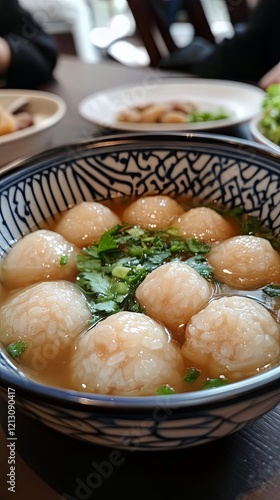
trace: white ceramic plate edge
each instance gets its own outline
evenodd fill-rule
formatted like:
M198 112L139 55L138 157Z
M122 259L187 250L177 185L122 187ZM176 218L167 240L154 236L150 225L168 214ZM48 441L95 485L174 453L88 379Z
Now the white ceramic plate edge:
M2 95L9 95L28 97L32 98L33 97L47 101L51 102L57 105L57 110L51 115L47 117L41 121L24 129L0 136L0 146L32 135L38 133L43 130L47 129L51 127L60 121L66 113L67 107L65 101L61 97L49 92L33 90L9 89L0 89L0 100Z
M258 142L280 153L280 146L279 146L271 141L260 132L259 128L259 124L261 117L259 116L250 121L250 131L254 139Z
M119 86L95 93L84 98L80 103L78 109L81 116L88 121L103 127L112 128L117 130L147 132L201 130L206 130L227 127L249 121L259 113L261 104L265 94L263 90L252 85L224 80L201 79L191 78L165 78L148 85L143 83ZM222 108L233 112L232 117L222 120L195 123L173 124L146 124L119 122L114 118L120 111L128 107L153 101L171 100L182 99L182 90L190 90L190 96L184 94L184 99L208 104L212 104L212 108Z

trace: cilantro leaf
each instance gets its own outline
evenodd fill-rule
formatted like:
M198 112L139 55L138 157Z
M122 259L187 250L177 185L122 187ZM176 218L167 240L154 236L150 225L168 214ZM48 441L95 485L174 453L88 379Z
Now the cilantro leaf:
M214 282L214 272L213 268L209 265L208 261L201 255L196 255L193 257L189 258L186 262L189 266L196 270L196 271L200 276L204 277L207 281Z
M190 238L186 240L189 250L192 253L198 253L205 254L209 253L211 249L210 245L204 243L204 242L196 240L195 238Z
M198 257L210 251L210 246L193 238L185 240L178 234L178 230L161 230L157 231L145 230L140 227L133 227L127 224L119 224L103 234L98 244L94 244L84 249L77 257L77 268L79 272L77 278L77 283L90 302L94 323L115 311L126 310L144 312L135 297L136 289L149 273L164 263L174 260L185 260L195 255L198 259L192 263L203 276L212 279L209 266L207 267L205 259ZM176 240L172 239L176 235Z
M127 224L118 224L108 231L104 233L99 242L83 249L77 257L77 283L89 301L93 316L93 322L97 322L113 312L124 310L143 312L143 310L137 301L135 295L136 289L149 273L164 263L176 260L186 261L195 255L196 259L189 264L196 268L198 272L208 280L212 280L212 271L202 255L210 251L210 246L193 238L185 240L178 234L178 230L157 231L147 230L140 227L133 227Z
M240 229L240 234L252 235L264 238L268 240L271 244L273 248L279 251L280 249L280 239L276 237L273 233L269 228L262 225L259 220L258 217L245 213L241 207L237 207L232 209L228 209L221 207L212 206L213 209L223 216L232 218L238 225Z
M106 251L107 252L110 250L115 250L118 246L114 238L110 234L106 233L101 237L101 238L98 245L98 254L99 254Z
M96 271L86 272L81 273L78 277L78 283L80 287L84 289L88 293L101 295L106 296L110 293L111 283L109 279L100 273Z

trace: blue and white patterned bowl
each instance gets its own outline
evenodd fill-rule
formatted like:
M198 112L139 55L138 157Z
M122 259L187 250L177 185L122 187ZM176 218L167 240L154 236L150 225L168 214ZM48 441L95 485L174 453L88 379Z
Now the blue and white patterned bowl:
M1 171L0 211L1 225L0 246L2 255L8 252L12 243L44 220L65 209L70 205L87 200L103 200L120 193L124 195L154 193L187 194L209 202L214 201L231 208L240 206L253 215L257 216L278 235L280 231L280 155L263 147L246 141L202 134L162 134L156 135L130 134L106 137L56 149L6 167ZM1 351L0 355L1 393L5 398L9 387L14 389L17 407L54 429L70 436L101 445L122 449L144 450L179 449L209 442L238 430L270 410L280 402L280 366L246 380L213 390L203 390L191 393L166 396L134 397L117 397L87 394L50 387L30 380Z

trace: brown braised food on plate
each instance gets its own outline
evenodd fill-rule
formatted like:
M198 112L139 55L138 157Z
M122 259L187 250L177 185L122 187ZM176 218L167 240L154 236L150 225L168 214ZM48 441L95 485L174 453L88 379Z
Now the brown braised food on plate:
M136 106L130 107L124 110L117 115L117 121L135 123L181 123L202 122L229 118L229 113L222 109L206 110L199 109L195 104L189 101L175 101L177 102L161 103L151 103L141 106Z
M2 136L28 127L34 124L34 120L30 112L24 111L12 114L6 109L0 105L0 136Z

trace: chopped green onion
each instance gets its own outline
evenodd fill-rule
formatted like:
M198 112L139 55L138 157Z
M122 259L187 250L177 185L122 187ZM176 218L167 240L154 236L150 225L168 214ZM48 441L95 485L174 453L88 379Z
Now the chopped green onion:
M272 284L265 286L262 290L264 293L270 297L280 298L280 285Z
M121 282L116 282L113 287L115 292L115 294L120 295L124 295L128 293L129 287L127 283Z
M6 351L10 354L12 358L16 358L20 356L26 349L27 348L27 344L23 341L19 341L9 345L6 349Z
M128 228L126 232L131 236L135 238L144 235L144 230L142 228L138 227L133 227L129 229Z
M122 278L122 279L126 277L130 270L130 268L118 265L116 265L112 270L112 274L113 276L118 278Z
M175 392L173 388L167 384L166 385L159 387L156 392L157 395L162 395L175 394Z
M67 264L68 262L68 257L67 255L63 255L60 257L59 264L61 266L63 266Z
M211 379L207 379L203 387L203 389L208 389L217 388L229 384L229 382L227 379L223 378L219 377L221 378Z
M200 373L200 371L195 368L190 368L187 372L184 378L184 381L188 383L193 384L198 377L199 377Z

